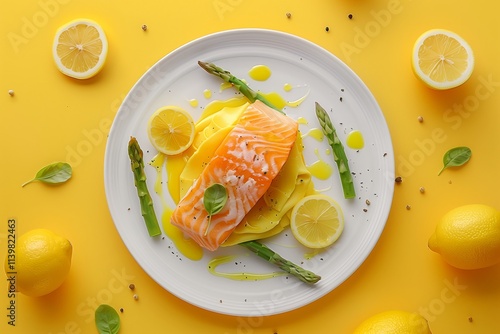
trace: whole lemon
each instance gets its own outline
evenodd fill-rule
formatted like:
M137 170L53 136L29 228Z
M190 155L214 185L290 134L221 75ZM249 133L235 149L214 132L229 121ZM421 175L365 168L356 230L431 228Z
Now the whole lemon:
M440 254L446 263L460 269L477 269L491 266L500 263L500 212L494 208L486 205L474 204L461 206L454 209L445 214L437 225L434 233L429 240L428 245L431 250Z
M71 264L72 250L72 245L67 239L52 232L46 229L34 229L22 235L16 240L15 255L15 260L6 258L4 266L6 273L14 272L16 277L16 290L28 296L38 297L48 294L55 290L63 283L69 272Z
M368 318L359 325L355 330L353 334L388 334L386 333L395 334L431 334L427 320L419 314L398 310L393 310L387 311L375 315Z

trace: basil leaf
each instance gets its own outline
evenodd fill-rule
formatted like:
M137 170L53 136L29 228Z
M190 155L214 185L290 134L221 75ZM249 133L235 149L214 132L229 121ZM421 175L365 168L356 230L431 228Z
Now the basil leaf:
M44 167L38 171L33 179L24 183L22 186L23 187L28 184L35 181L40 181L45 183L49 183L53 184L62 183L68 180L72 175L72 167L67 163L60 162L56 162L48 165Z
M210 215L216 214L221 211L226 203L228 197L226 188L220 184L216 183L206 189L204 193L203 203L205 208Z
M120 326L120 318L118 314L115 309L108 305L102 304L96 309L95 314L95 323L99 333L102 334L115 334L119 332Z
M446 152L443 158L443 167L438 174L439 177L443 170L449 167L455 167L462 166L470 160L472 152L470 148L466 147L458 147L450 149Z
M212 216L220 212L224 207L227 201L228 196L226 188L220 184L216 183L206 189L204 193L203 202L205 208L209 215L207 227L204 235L206 236L208 232L210 225Z

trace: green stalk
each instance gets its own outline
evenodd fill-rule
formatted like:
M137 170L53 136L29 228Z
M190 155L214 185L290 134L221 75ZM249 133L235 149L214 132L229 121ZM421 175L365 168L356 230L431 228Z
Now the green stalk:
M143 153L135 137L131 137L128 146L128 152L130 159L130 164L134 177L135 184L140 201L141 211L143 217L149 234L152 237L160 235L161 232L153 206L153 202L147 187L146 180L146 176L144 172L144 168Z
M322 128L323 132L332 148L334 159L338 167L340 177L345 199L354 198L355 196L355 192L353 180L348 163L348 160L344 148L328 115L324 109L316 101L316 114Z
M225 81L231 84L240 92L252 102L252 103L258 100L262 102L268 106L278 111L283 114L285 113L276 107L260 93L253 90L244 82L240 79L236 77L229 72L219 67L212 63L198 61L198 63L203 69L209 73L219 77Z
M239 244L250 250L256 254L260 257L271 263L277 265L281 269L291 274L296 277L300 280L307 283L313 284L318 282L322 278L310 271L306 270L290 261L285 259L263 244L257 241L248 241Z

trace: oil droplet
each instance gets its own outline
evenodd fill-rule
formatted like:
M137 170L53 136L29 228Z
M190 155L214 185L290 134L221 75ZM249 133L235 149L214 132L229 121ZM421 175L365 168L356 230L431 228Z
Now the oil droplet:
M203 256L203 250L194 240L185 237L182 231L171 223L170 220L173 210L167 207L166 207L163 213L162 217L162 221L163 229L168 237L170 238L179 252L187 258L196 261L200 260Z
M260 274L255 273L237 272L231 273L221 272L216 270L218 266L232 261L237 257L229 255L230 256L226 256L216 257L208 263L208 271L212 274L216 276L223 277L229 279L242 281L249 280L253 280L251 281L270 279L275 277L282 276L288 274L285 272L275 272Z
M308 123L307 119L303 118L304 117L299 117L297 120L298 123L300 124L307 125Z
M174 180L171 182L167 182L167 187L170 195L173 201L177 204L180 200L180 189L181 187L179 178L182 171L185 167L187 160L188 156L183 154L174 155L170 156L166 159L166 170L167 180Z
M298 99L294 101L291 101L287 102L287 106L294 107L298 107L307 97L309 93L309 90L305 95Z
M257 65L250 69L248 73L251 78L258 81L264 81L268 79L271 75L271 71L269 67L264 65Z
M191 99L190 98L189 103L192 107L197 107L198 105L198 100L196 99Z
M327 180L332 174L332 169L331 165L330 165L324 161L323 161L319 155L318 149L315 149L315 153L319 160L315 162L309 166L307 166L307 168L311 174L313 176L321 180Z
M222 82L220 85L219 91L221 92L232 87L233 85L230 83L226 82Z
M162 179L162 168L165 162L166 157L167 156L162 153L158 153L155 157L154 156L149 164L153 167L155 167L156 173L156 178L154 188L155 193L159 195L163 202Z
M317 178L321 180L326 180L330 177L332 173L332 167L322 160L318 160L311 165L307 167L311 174Z
M154 187L155 194L158 194L162 202L164 211L161 218L163 229L168 237L172 240L179 252L189 259L196 261L201 259L203 255L203 250L194 240L186 238L181 230L170 223L170 220L173 210L167 205L164 197L162 185L163 185L162 169L165 163L168 165L169 160L165 154L159 153L148 163L156 169L156 179ZM170 167L171 169L178 167L178 163ZM167 169L167 175L168 177L169 167Z
M260 92L261 96L262 95L277 108L280 110L282 110L287 104L287 103L279 94L275 92L267 93Z
M205 89L203 92L204 97L208 99L212 96L212 91L209 89Z
M313 258L321 252L321 250L319 249L312 249L311 252L309 252L304 254L304 258L307 260L309 260Z
M262 95L277 108L281 110L282 109L286 106L293 107L298 107L305 100L309 93L308 91L305 95L298 99L294 101L286 101L281 95L276 92L265 93L261 92L259 93Z
M283 89L285 90L283 91L290 92L293 88L293 86L291 84L287 83L285 83Z
M364 139L362 133L358 130L352 130L348 135L346 141L347 146L353 149L362 149L364 146Z
M320 142L323 140L324 136L324 134L322 130L318 128L312 128L304 135L301 137L307 137L307 136L311 137Z

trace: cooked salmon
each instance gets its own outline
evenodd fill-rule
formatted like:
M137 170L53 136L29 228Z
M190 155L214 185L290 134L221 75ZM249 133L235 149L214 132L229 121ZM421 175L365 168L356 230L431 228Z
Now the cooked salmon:
M171 223L178 227L188 236L194 240L201 246L209 250L216 250L229 236L250 210L264 194L287 160L297 135L298 129L298 123L293 119L282 114L257 100L244 111L235 127L231 130L218 148L210 161L185 195L180 201L172 214ZM228 196L224 208L209 219L209 215L204 206L203 200L205 189L216 183L222 184L226 188Z

